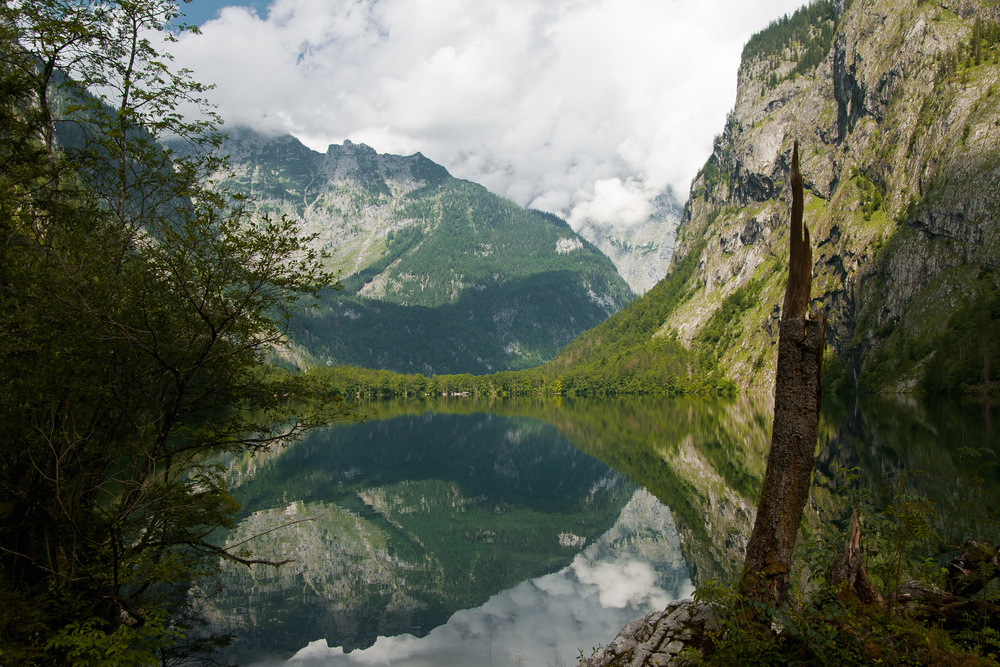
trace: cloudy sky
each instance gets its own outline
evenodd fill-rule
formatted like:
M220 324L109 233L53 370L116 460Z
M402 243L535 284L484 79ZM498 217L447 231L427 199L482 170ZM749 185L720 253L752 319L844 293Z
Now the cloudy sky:
M735 100L736 74L742 46L753 33L804 3L799 0L265 0L230 6L223 0L198 0L183 6L190 22L201 24L202 35L184 35L173 48L178 65L193 69L197 80L218 85L210 96L229 125L247 124L262 130L290 132L317 151L348 139L386 153L411 154L418 151L448 168L453 175L475 181L523 205L558 213L579 228L585 218L620 224L636 223L649 214L651 198L670 185L682 201Z

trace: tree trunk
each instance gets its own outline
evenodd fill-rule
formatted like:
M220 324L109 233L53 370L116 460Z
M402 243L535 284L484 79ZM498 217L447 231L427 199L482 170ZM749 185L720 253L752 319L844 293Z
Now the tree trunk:
M867 575L864 556L861 547L860 525L857 511L853 510L851 518L849 538L844 551L836 557L832 566L828 582L838 591L838 596L844 601L857 601L868 604L884 607L884 601L881 595L870 582Z
M739 587L740 593L759 600L777 604L784 601L789 586L792 555L799 525L808 496L815 459L819 411L821 399L820 384L826 325L825 312L817 311L805 316L810 293L812 265L808 231L803 224L803 188L795 142L790 177L792 190L789 273L780 328L775 393L774 418L770 451L754 527L749 543Z

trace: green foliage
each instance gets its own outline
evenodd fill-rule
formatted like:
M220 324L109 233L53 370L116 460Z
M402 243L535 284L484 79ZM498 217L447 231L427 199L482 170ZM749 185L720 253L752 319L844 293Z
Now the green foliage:
M704 246L703 240L688 252L672 271L642 298L580 336L560 351L558 357L544 368L547 373L560 378L565 392L583 395L605 395L619 393L662 393L667 395L697 393L731 393L736 390L710 355L700 355L684 347L675 337L660 331L663 324L674 310L690 296L685 286L696 268Z
M891 665L997 665L994 660L971 648L987 646L992 633L949 632L925 625L898 608L891 594L907 577L915 577L933 586L939 583L939 568L923 555L928 544L937 538L929 524L936 511L930 502L907 489L907 478L900 475L883 509L868 488L858 483L863 480L859 470L848 471L842 493L849 509L857 509L861 515L863 543L868 574L890 603L886 611L848 599L826 581L828 568L847 541L845 520L840 530L833 524L824 525L818 534L807 536L797 547L797 567L806 574L802 591L786 605L776 606L741 597L734 588L710 582L701 585L695 595L697 601L714 606L720 628L710 635L714 646L704 655L689 650L685 656L688 665L886 664Z
M189 587L226 557L205 539L216 527L229 524L237 508L216 470L205 462L211 452L254 450L341 415L326 389L305 378L272 372L263 364L265 354L286 339L288 317L329 277L291 220L250 220L238 199L200 187L200 177L221 165L210 153L218 142L211 113L202 121L185 122L175 111L182 102L198 102L203 87L173 70L149 39L172 34L177 5L167 0L85 3L40 0L32 3L0 3L0 51L4 58L0 105L5 160L0 165L0 360L0 587L12 612L0 615L1 661L28 664L149 663L154 652L172 651L182 629L191 625ZM163 150L156 140L169 133L196 148L182 159Z
M414 369L413 358L434 369L470 368L481 374L397 375L342 368L324 371L346 395L391 396L464 392L478 396L514 396L543 394L590 395L649 394L659 395L732 394L736 388L718 367L713 354L688 350L676 337L656 334L671 312L689 296L684 286L694 271L703 246L698 246L644 297L569 342L574 332L571 323L557 319L569 304L576 321L585 316L600 321L601 310L587 295L566 286L573 283L573 273L536 273L526 280L510 280L501 287L481 289L473 298L433 309L403 308L353 297L340 300L341 315L331 309L316 311L299 321L304 331L299 336L322 360L403 371ZM487 318L495 320L504 303L516 303L521 312L507 324L509 335L521 349L520 370L483 374L492 367L511 365L503 336L488 337L472 323ZM538 368L522 368L542 363L568 341L555 360ZM590 274L590 287L600 286L601 273ZM442 333L432 335L442 320L446 325ZM337 331L338 341L328 338L329 331Z
M711 635L713 651L704 655L689 651L685 655L687 665L706 666L752 665L757 666L810 665L858 665L862 664L909 665L994 666L996 662L971 652L942 629L927 626L901 616L888 623L864 606L853 606L838 599L834 591L826 588L810 600L796 600L789 605L776 607L739 597L730 587L702 586L696 594L696 600L714 606L720 622L720 629Z
M304 313L293 325L296 340L322 363L339 363L406 372L434 374L523 369L546 362L581 332L599 323L634 297L607 257L572 233L564 222L549 214L525 210L473 183L449 178L411 195L399 217L412 222L392 232L384 254L369 266L344 280L344 294L325 293L323 306ZM377 277L383 289L372 299L358 294ZM560 241L568 252L559 252Z
M880 187L875 184L861 171L855 168L852 172L851 180L859 190L861 210L865 220L869 222L875 212L881 210L884 202L884 195Z
M976 295L961 304L950 317L946 328L931 344L934 354L928 361L920 385L925 393L937 395L959 395L986 392L995 395L998 385L997 379L1000 372L1000 339L996 334L1000 325L1000 290L995 273L989 269L983 269L979 273L974 290L968 290Z
M590 244L571 234L564 222L553 222L554 215L524 209L511 202L493 194L480 185L457 179L447 179L432 191L426 192L405 207L399 217L415 220L415 227L434 232L423 234L419 249L399 255L400 260L387 274L390 284L384 300L406 305L440 306L455 301L456 284L487 288L538 274L579 273L585 283L598 278L602 290L610 295L619 307L632 298L630 292L618 276L613 264ZM561 253L556 251L557 242L564 239L579 241L583 247L573 251ZM400 276L419 276L420 280L404 280Z
M695 340L706 345L713 353L719 349L726 350L734 340L740 336L741 328L741 315L759 303L759 298L766 281L764 278L756 278L741 286L725 298L696 336Z
M703 198L706 202L718 186L726 182L726 176L720 167L714 151L696 176L694 182L697 185L702 178L703 186L697 189L692 189L691 198ZM722 211L722 207L714 207L709 214L708 224L711 225Z
M789 57L786 52L791 51L791 58L797 65L783 78L791 78L809 72L825 59L832 46L835 29L835 17L833 11L833 3L828 0L815 0L795 11L791 16L786 15L772 22L768 27L752 36L743 48L742 63L748 63L753 60L770 60L776 65ZM772 87L780 81L774 74L769 82Z
M867 571L873 584L887 595L907 579L927 579L937 575L938 567L925 556L931 548L940 544L940 538L932 526L937 514L935 506L925 497L918 494L910 488L910 477L920 473L900 474L890 489L874 490L866 483L860 468L843 471L844 486L839 490L846 502L846 512L857 510L861 520ZM827 549L843 549L844 537L835 534L834 539L827 541Z
M834 596L826 595L802 607L802 601L779 607L739 596L733 587L723 586L715 582L706 582L695 592L695 601L713 606L719 621L719 629L710 634L714 650L706 656L689 653L687 665L763 665L864 664L864 641L859 635L864 623L862 618L851 618L850 610Z
M855 389L854 383L850 368L836 353L828 350L824 357L821 381L822 392L824 396L833 396L846 397L852 395Z
M1000 536L1000 497L985 492L984 475L985 471L998 465L995 452L985 447L962 447L959 451L959 456L970 462L972 498L959 503L971 513L972 525L972 534L977 543L986 538L995 544Z
M72 665L83 667L101 667L111 664L127 666L134 666L158 664L161 651L174 645L182 636L181 631L170 627L168 619L159 614L154 618L150 618L138 630L123 624L110 633L103 629L104 623L102 619L93 619L81 622L73 621L51 637L44 647L48 653L65 655Z
M341 296L324 291L323 306L303 313L292 322L295 338L322 363L347 364L401 372L420 372L424 375L522 369L546 363L584 328L597 325L607 317L606 306L593 300L582 278L589 278L590 287L600 291L612 291L617 286L605 283L606 273L582 274L577 271L553 271L482 285L482 289L465 290L454 302L435 307L409 306L349 295Z

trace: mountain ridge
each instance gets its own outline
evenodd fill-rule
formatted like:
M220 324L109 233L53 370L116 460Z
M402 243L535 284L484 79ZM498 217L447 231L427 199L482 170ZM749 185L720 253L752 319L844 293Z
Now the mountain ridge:
M326 291L318 305L300 315L286 362L298 366L349 364L408 373L480 373L519 369L544 363L574 337L618 310L635 297L610 260L555 215L522 208L474 183L457 178L419 153L409 156L382 154L363 144L331 145L324 154L313 151L290 135L266 136L244 127L234 129L219 151L229 154L230 170L213 176L213 185L248 196L257 215L288 216L299 220L305 233L316 235L315 247L327 254L328 267L342 271L342 292Z

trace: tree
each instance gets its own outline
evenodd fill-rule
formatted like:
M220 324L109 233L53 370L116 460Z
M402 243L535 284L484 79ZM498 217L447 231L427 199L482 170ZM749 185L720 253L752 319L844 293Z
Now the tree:
M808 230L803 223L803 182L799 167L797 142L794 143L790 179L792 195L789 272L780 325L772 439L754 527L749 541L739 588L742 594L765 602L780 603L785 600L789 585L792 559L797 533L808 496L815 459L820 401L820 380L825 339L825 312L816 311L805 317L811 290L812 261Z
M153 33L170 37L178 6L165 0L79 1L40 0L29 3L0 1L0 135L0 226L5 248L0 263L0 501L0 663L146 663L179 639L178 620L188 612L190 583L213 570L220 557L257 564L250 554L226 553L207 539L214 528L232 524L237 509L211 456L217 453L255 451L350 414L309 376L279 373L265 363L274 348L284 343L289 315L320 287L335 282L292 220L251 219L240 199L201 186L201 178L221 165L211 151L218 143L213 114L189 123L177 108L206 90L182 71L175 74L151 41ZM165 151L157 141L167 135L187 139L192 151L183 157Z

